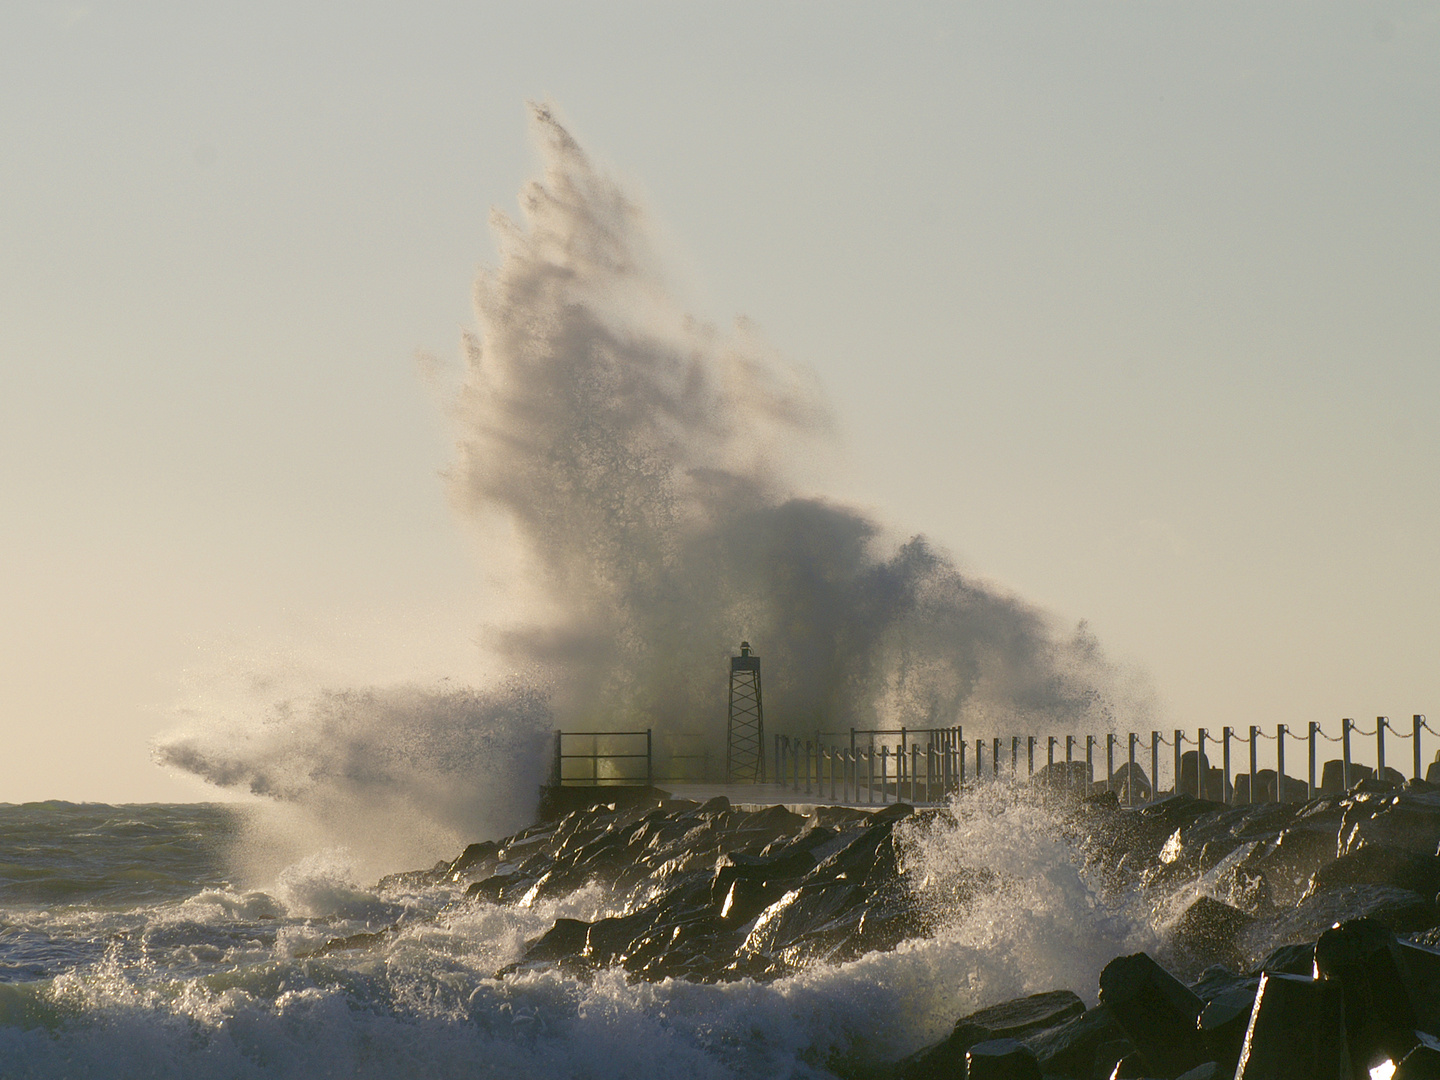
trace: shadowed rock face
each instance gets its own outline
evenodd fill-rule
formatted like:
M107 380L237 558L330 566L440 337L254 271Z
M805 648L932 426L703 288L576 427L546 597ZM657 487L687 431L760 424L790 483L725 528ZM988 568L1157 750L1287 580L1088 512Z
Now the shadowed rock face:
M873 812L826 807L806 817L777 806L755 811L736 810L723 797L703 804L660 797L643 804L589 806L495 844L473 845L451 864L408 878L467 882L470 901L527 905L597 883L610 893L610 907L623 913L589 923L561 918L550 931L529 943L523 957L496 974L554 966L578 973L617 965L645 979L680 977L709 982L746 977L772 979L815 961L845 961L927 932L928 912L906 886L894 826L914 813L902 803ZM976 887L990 876L979 869L971 876ZM962 882L958 903L972 894Z
M1440 855L1440 792L1425 784L1383 785L1371 779L1347 793L1300 803L1266 802L1230 807L1181 795L1132 811L1107 794L1079 800L1062 790L1040 795L1054 811L1053 821L1099 881L1153 900L1162 942L1157 954L1116 958L1095 987L1060 988L962 1016L948 1037L888 1066L870 1063L864 1076L915 1079L978 1074L1075 1078L1364 1075L1385 1057L1397 1064L1396 1078L1431 1076L1440 1057ZM519 969L556 967L580 974L615 965L642 979L771 980L810 963L842 961L935 931L935 914L909 889L897 823L924 816L941 825L948 812L893 805L876 812L831 807L803 816L779 806L745 812L720 799L701 804L662 797L579 809L498 842L474 843L452 862L397 878L464 885L469 901L525 905L598 883L619 915L590 922L561 918L498 977ZM963 872L949 902L961 909L998 879L982 866ZM376 947L388 930L329 942L321 952ZM1093 998L1098 988L1103 1004L1087 1011L1074 991Z

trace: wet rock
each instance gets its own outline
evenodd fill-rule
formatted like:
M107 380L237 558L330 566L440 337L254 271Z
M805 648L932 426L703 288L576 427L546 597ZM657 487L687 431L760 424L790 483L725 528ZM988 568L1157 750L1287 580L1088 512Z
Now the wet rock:
M1325 889L1309 896L1277 923L1272 932L1278 938L1304 939L1317 937L1331 926L1348 919L1360 917L1372 918L1398 933L1414 932L1435 926L1440 913L1431 899L1413 892L1384 885L1358 884Z
M912 1055L899 1064L896 1075L903 1080L938 1080L943 1077L963 1075L961 1067L970 1048L979 1044L1002 1039L1018 1040L1056 1029L1085 1014L1083 1002L1069 990L1059 990L1025 997L990 1007L960 1018L947 1038ZM1087 1064L1094 1049L1086 1053Z
M1349 780L1347 785L1345 778L1343 759L1333 759L1324 763L1321 776L1320 792L1324 794L1340 794L1359 781L1373 775L1373 768L1352 761L1349 768Z
M1440 856L1425 854L1386 843L1371 842L1349 851L1338 858L1322 865L1312 875L1302 900L1331 888L1347 885L1370 884L1384 885L1413 892L1423 896L1433 896L1440 891Z
M1208 754L1201 760L1198 751L1192 750L1182 753L1179 791L1186 795L1197 796L1197 778L1202 774L1205 778L1203 796L1206 801L1225 804L1232 792L1227 790L1223 770L1210 764Z
M1045 1075L1085 1077L1094 1075L1107 1076L1116 1062L1135 1049L1107 1007L1102 1006L1088 1011L1055 1027L1026 1036L1023 1040L1035 1053Z
M1392 1080L1440 1080L1440 1040L1422 1031L1415 1031L1416 1045L1399 1060Z
M525 954L521 960L499 969L495 974L495 978L501 978L517 970L548 966L573 958L578 958L583 952L590 925L580 920L563 918L557 920L549 931L539 937L528 942Z
M1399 1060L1412 1043L1411 1033L1417 1025L1417 1016L1398 967L1395 934L1370 918L1344 922L1321 935L1315 946L1315 972L1320 978L1341 988L1349 1049L1356 1070L1364 1073L1384 1059Z
M1031 1050L1014 1039L1004 1038L983 1042L972 1046L965 1055L966 1080L1043 1080L1038 1061Z
M1347 1042L1341 991L1337 984L1278 973L1262 974L1234 1080L1351 1080L1351 1064Z
M1203 1044L1196 1024L1203 1007L1199 998L1144 952L1112 960L1100 974L1100 1000L1111 1012L1127 1036L1158 1070L1166 1074L1177 1074L1203 1061Z
M1136 1080L1151 1076L1153 1071L1144 1055L1137 1050L1128 1053L1117 1061L1108 1074L1109 1080Z
M1284 973L1312 978L1314 958L1314 942L1283 945L1271 952L1252 973L1255 977L1264 972Z
M1440 952L1433 943L1398 939L1390 944L1402 981L1416 1015L1417 1027L1430 1032L1440 1032Z
M342 952L369 949L386 942L399 932L399 922L387 926L376 932L362 932L327 941L313 950L295 952L296 957L321 957Z
M1168 935L1173 946L1204 962L1241 966L1244 959L1240 938L1254 922L1254 918L1244 912L1206 896L1201 896L1192 902L1172 924Z
M1205 1005L1199 1017L1199 1029L1209 1057L1233 1073L1241 1053L1259 982L1258 978L1238 977L1226 972L1224 977L1213 980L1217 985L1208 993L1199 986L1194 988L1199 996L1205 999Z
M1128 805L1132 803L1149 800L1153 792L1153 787L1143 768L1137 763L1132 767L1127 760L1110 777L1109 790L1114 793L1120 803Z
M498 861L499 845L493 841L485 841L470 844L446 867L446 877L453 882L458 882L475 879L489 873Z
M1071 794L1078 798L1088 795L1091 791L1093 784L1093 769L1082 760L1074 760L1070 762L1058 761L1038 768L1029 781L1032 785L1054 793Z
M1337 850L1340 855L1354 853L1368 846L1378 846L1434 857L1440 847L1440 794L1415 792L1399 793L1387 789L1382 792L1358 792L1349 800L1340 826Z

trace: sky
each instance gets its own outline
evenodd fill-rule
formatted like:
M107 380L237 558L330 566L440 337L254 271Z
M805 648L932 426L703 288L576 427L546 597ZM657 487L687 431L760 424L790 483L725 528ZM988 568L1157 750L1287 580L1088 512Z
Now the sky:
M1058 628L1085 621L1112 658L1149 679L1162 728L1322 723L1440 713L1440 198L1440 8L1406 3L708 3L40 2L13 0L0 8L0 788L0 799L191 800L214 792L153 764L150 744L180 717L322 684L482 678L478 630L503 600L480 545L451 507L441 475L456 455L447 397L478 271L498 255L488 222L538 170L525 102L548 101L588 152L636 196L661 233L674 288L697 317L725 327L740 317L782 361L809 371L827 395L840 436L822 460L804 464L814 488L883 520L897 539L922 532L975 577L1050 612Z

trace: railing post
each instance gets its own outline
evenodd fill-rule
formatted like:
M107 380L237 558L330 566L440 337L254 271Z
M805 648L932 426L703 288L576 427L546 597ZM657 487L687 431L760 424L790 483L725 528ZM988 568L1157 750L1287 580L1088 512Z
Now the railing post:
M1086 766L1087 784L1093 783L1094 763L1093 758L1094 736L1087 734L1086 739ZM1089 792L1087 789L1087 797Z
M1181 794L1180 783L1184 735L1182 730L1176 728L1173 733L1174 739L1174 771L1173 790L1176 795Z
M888 747L882 743L881 752L881 801L882 805L886 804L888 800L888 763L889 754Z
M1151 803L1157 801L1159 792L1158 767L1158 757L1159 735L1158 731L1152 729L1151 738Z
M597 787L598 785L598 734L592 736L592 780Z
M1073 763L1073 735L1067 734L1065 738L1066 762L1066 779L1065 786L1068 791L1074 784Z
M1197 745L1196 779L1197 787L1197 798L1204 800L1208 776L1208 763L1205 752L1205 746L1207 735L1206 728L1198 728Z
M1308 744L1308 782L1307 799L1312 800L1316 797L1317 783L1317 735L1319 728L1318 722L1311 721L1309 725Z
M962 736L957 745L958 747L958 772L959 786L963 788L966 778L966 753L967 745Z
M1035 766L1035 751L1036 737L1032 735L1027 736L1028 752L1028 776L1033 777Z
M1135 793L1134 795L1136 765L1135 761L1137 736L1133 731L1128 734L1128 772L1126 781L1127 805L1135 806Z
M1106 737L1106 769L1107 773L1106 782L1106 792L1113 792L1114 760L1114 747L1115 737L1113 732L1107 732Z
M1018 755L1020 736L1012 736L1012 779L1018 779ZM1417 762L1419 760L1417 755Z
M1287 726L1282 724L1277 726L1277 758L1276 781L1276 801L1282 804L1286 801L1284 797L1284 788L1286 783L1285 772L1285 740L1287 736Z
M654 787L653 769L652 742L652 729L647 728L645 733L646 735L646 783L647 787Z
M998 736L993 739L992 752L992 759L993 779L998 782L1000 776L1001 740Z
M1249 731L1249 773L1250 799L1253 804L1260 801L1257 794L1257 778L1258 766L1257 749L1259 727L1251 724ZM1277 769L1277 789L1279 783Z
M1349 718L1342 718L1342 769L1343 785L1346 791L1350 790L1351 782L1351 743L1350 738L1353 721Z
M563 734L560 729L556 729L555 734L554 777L554 785L558 787L563 786L563 763L562 740Z
M918 745L913 743L910 748L910 800L912 805L917 801Z
M1053 769L1055 753L1055 748L1057 740L1055 736L1049 736L1047 739L1047 783L1053 782Z
M1230 801L1226 796L1227 790L1233 793L1233 787L1231 781L1231 765L1230 742L1232 734L1232 728L1228 726L1222 726L1222 766L1223 772L1222 776L1221 801L1226 803ZM1252 791L1251 799L1255 798Z
M1414 777L1417 781L1425 779L1422 773L1421 728L1424 718L1422 714L1414 714L1413 719L1413 759Z
M1388 723L1388 718L1384 716L1377 716L1377 764L1376 773L1377 779L1383 780L1386 766L1385 759L1385 730Z

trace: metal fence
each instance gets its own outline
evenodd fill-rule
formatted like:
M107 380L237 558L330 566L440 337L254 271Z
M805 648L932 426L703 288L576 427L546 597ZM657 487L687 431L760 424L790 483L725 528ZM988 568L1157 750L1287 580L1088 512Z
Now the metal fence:
M1349 789L1356 781L1375 774L1394 783L1407 778L1387 763L1387 738L1411 741L1411 777L1426 779L1421 730L1440 735L1417 713L1408 732L1393 727L1386 716L1377 717L1374 730L1359 729L1352 718L1341 719L1338 737L1312 721L1303 735L1277 724L1272 735L1253 724L1243 736L1236 728L1197 729L1194 736L1179 728L1167 739L1161 732L1006 736L974 739L972 758L961 727L925 729L852 729L849 733L817 732L813 739L774 735L774 778L780 786L796 792L849 803L941 802L965 785L988 779L1029 779L1084 795L1111 791L1126 805L1139 805L1176 792L1229 804L1304 800ZM1305 748L1307 772L1304 781L1287 775L1286 748L1297 742ZM1375 738L1375 768L1353 761L1353 737ZM1168 788L1160 787L1162 746L1168 748L1163 758L1173 759ZM1340 757L1321 762L1321 741L1339 744ZM1236 749L1249 752L1244 771L1234 771ZM1102 747L1104 774L1096 780ZM1212 764L1211 749L1218 751L1220 765ZM1267 741L1274 745L1261 754Z
M709 752L701 735L688 733L654 734L653 729L639 731L595 732L555 731L551 772L551 785L566 787L631 786L652 786L657 783L701 783L709 773Z

